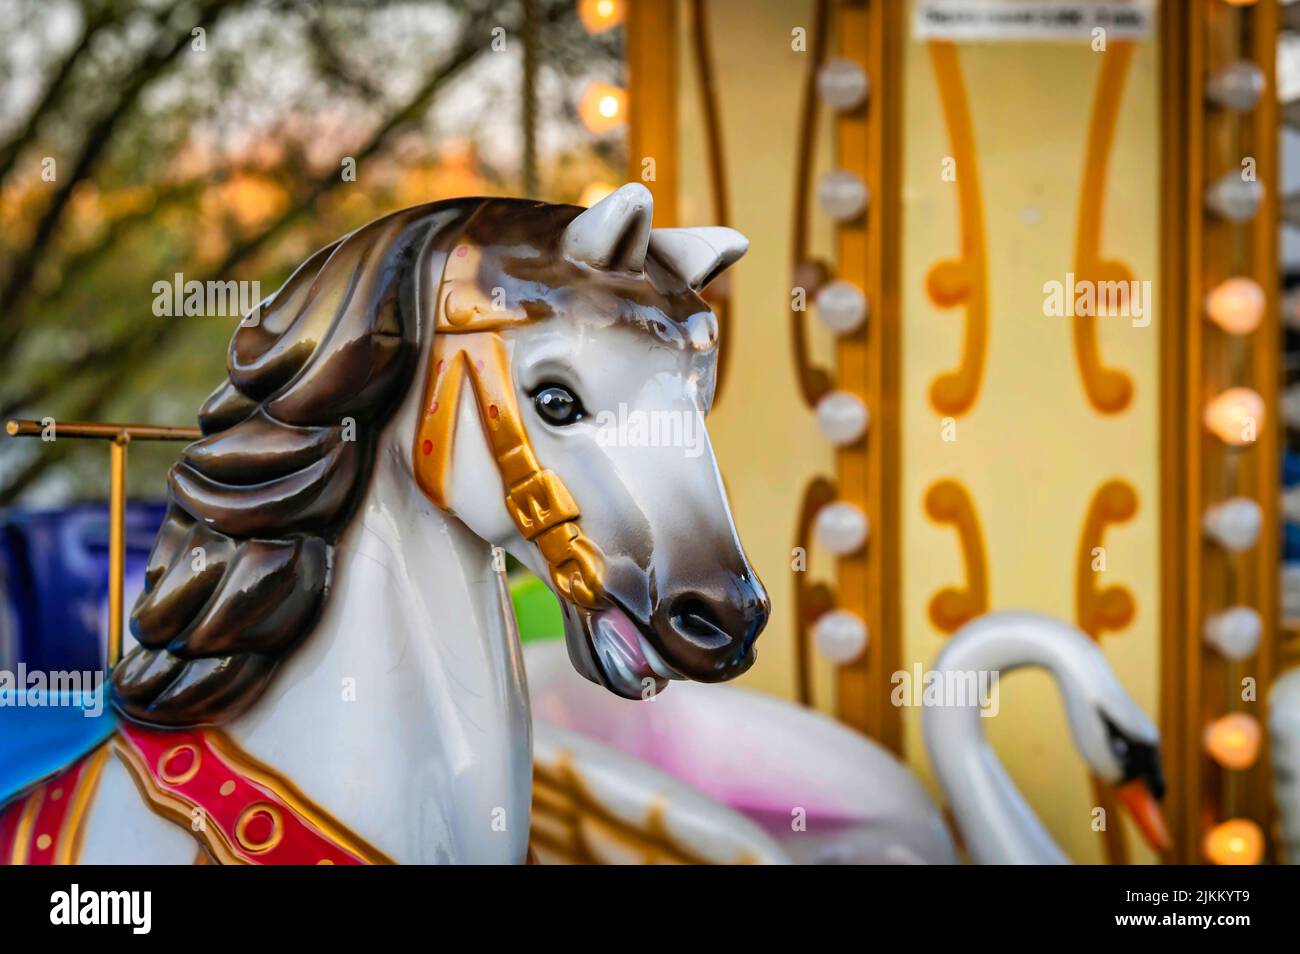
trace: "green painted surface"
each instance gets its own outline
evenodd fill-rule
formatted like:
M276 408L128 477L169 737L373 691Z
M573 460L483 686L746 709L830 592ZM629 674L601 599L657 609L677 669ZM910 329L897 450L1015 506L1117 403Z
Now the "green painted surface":
M521 569L510 574L510 589L522 643L527 643L540 640L561 638L563 634L563 616L558 600L547 586L535 576Z

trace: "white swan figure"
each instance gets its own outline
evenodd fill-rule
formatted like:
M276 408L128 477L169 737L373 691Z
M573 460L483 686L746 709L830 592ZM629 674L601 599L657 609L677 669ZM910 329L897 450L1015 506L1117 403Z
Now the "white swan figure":
M650 702L630 702L599 691L575 676L560 642L529 645L525 655L538 739L546 740L557 725L641 762L646 771L622 773L623 788L646 787L639 797L626 792L612 801L666 805L670 816L680 782L763 827L796 862L954 863L957 859L945 822L915 775L882 746L822 714L764 694L737 688L678 682ZM1156 728L1122 689L1097 646L1075 628L1048 616L1006 611L976 619L953 636L935 669L953 673L1043 665L1055 674L1063 694L1075 742L1093 774L1121 786L1118 792L1148 839L1159 848L1166 838L1155 799L1162 791ZM977 708L934 708L923 713L924 732L933 763L975 863L1061 863L1067 860L1010 781L983 735ZM731 839L739 844L755 845L750 827L738 825ZM712 824L725 824L726 815L713 814ZM535 820L548 809L535 801ZM557 747L543 742L549 761Z
M999 612L971 621L953 636L932 668L939 679L982 673L1004 673L1035 665L1051 672L1062 694L1074 743L1093 774L1117 788L1116 793L1147 840L1157 851L1168 847L1168 835L1157 802L1164 792L1157 728L1122 688L1098 646L1075 627L1045 615L1025 612ZM928 707L922 717L923 732L931 764L951 807L972 860L978 864L1063 864L1069 861L1006 774L983 732L978 700L970 699L969 704Z

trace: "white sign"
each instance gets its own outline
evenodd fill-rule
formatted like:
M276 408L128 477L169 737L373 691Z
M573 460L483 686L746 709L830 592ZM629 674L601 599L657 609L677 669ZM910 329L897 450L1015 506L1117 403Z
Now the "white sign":
M914 21L914 34L921 39L992 41L1026 41L1069 40L1090 43L1098 29L1110 40L1141 40L1151 37L1154 17L1152 0L1093 0L1086 2L1039 0L917 0Z

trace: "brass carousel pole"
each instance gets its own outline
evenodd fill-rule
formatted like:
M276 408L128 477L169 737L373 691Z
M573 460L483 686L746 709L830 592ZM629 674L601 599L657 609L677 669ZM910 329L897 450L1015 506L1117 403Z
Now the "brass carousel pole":
M121 657L123 642L122 624L124 604L126 479L127 447L132 440L193 441L202 436L198 429L150 425L80 422L58 422L48 418L54 439L61 437L110 440L110 511L109 624L107 666L110 671ZM10 420L5 427L8 435L16 437L43 437L48 428L39 420Z

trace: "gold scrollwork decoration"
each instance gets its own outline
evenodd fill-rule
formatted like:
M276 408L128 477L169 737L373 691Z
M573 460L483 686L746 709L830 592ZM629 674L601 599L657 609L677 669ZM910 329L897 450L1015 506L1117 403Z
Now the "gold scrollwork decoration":
M964 486L956 480L944 479L931 486L925 497L926 514L936 523L953 525L957 531L966 571L966 585L962 587L946 587L933 596L929 605L929 616L934 626L945 634L951 634L967 622L987 612L989 604L988 569L980 523L973 503Z
M965 306L966 324L961 355L957 368L935 377L930 390L931 404L939 414L957 416L967 413L975 403L982 380L988 340L987 269L982 202L972 120L956 46L950 41L933 41L927 44L952 149L959 210L960 257L937 262L926 277L926 290L933 304L944 309Z
M1132 43L1116 42L1102 56L1099 78L1091 116L1079 202L1075 259L1075 286L1087 281L1093 290L1094 306L1100 305L1100 288L1131 288L1132 272L1123 262L1103 258L1101 251L1102 219L1106 193L1106 175L1119 113L1119 105L1132 56ZM1094 408L1104 414L1120 413L1132 402L1133 384L1128 374L1103 364L1096 338L1097 313L1072 316L1075 355L1085 394Z

